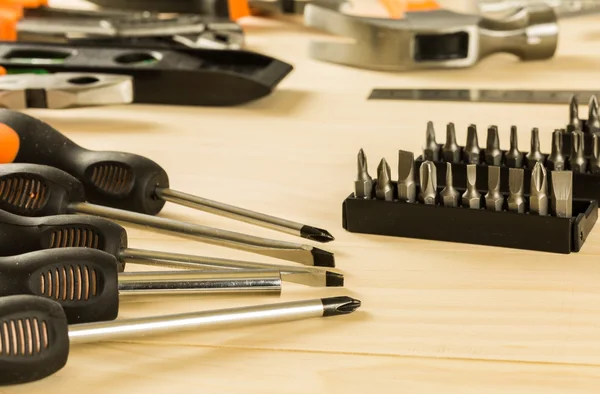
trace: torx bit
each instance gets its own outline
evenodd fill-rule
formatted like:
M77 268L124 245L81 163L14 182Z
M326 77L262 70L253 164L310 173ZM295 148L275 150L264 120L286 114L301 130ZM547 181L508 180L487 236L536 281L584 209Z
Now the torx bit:
M386 160L383 157L378 166L377 171L376 194L377 199L388 201L393 201L394 195L394 190L393 185L391 181L391 169Z
M531 174L530 191L530 212L537 214L541 216L546 216L548 212L547 176L547 172L545 167L539 162L537 162L534 167Z
M581 122L579 118L579 105L577 97L574 94L571 98L569 108L569 122L568 126L567 131L581 130Z
M437 201L437 171L434 163L430 161L426 161L421 164L420 169L420 190L418 198L421 203L429 205L435 205Z
M599 107L596 95L592 95L589 102L587 126L588 132L593 133L600 133L600 126Z
M557 217L571 218L572 214L572 171L551 171L552 183L552 200L551 198L552 213Z
M448 123L446 133L446 141L442 148L443 157L444 161L452 163L459 163L460 161L461 150L456 141L456 136L455 127L454 123Z
M372 199L373 197L373 178L369 175L368 170L367 158L362 148L358 152L357 163L358 168L357 171L357 176L355 180L355 198Z
M423 150L423 154L424 160L433 161L435 162L440 160L439 159L440 150L436 140L434 127L432 121L427 122L426 139L426 144Z
M440 195L443 206L450 207L459 207L460 194L453 186L453 181L452 164L447 162L447 167L445 183L446 184Z
M536 162L543 162L545 158L543 154L542 154L540 150L539 129L534 127L531 132L531 145L529 153L526 155L527 163L527 167L532 170Z
M594 133L592 137L593 139L593 143L592 156L590 159L589 164L591 173L596 175L600 174L600 135Z
M490 211L502 211L504 203L504 198L500 191L500 182L501 168L498 166L488 166L488 192L485 196L486 205L486 209Z
M510 168L509 171L509 187L508 208L510 212L525 213L525 200L523 195L524 183L524 169Z
M414 203L416 199L416 184L414 178L414 155L412 152L400 150L399 152L398 167L398 199L404 201Z
M587 167L587 161L584 156L584 133L581 131L574 131L570 134L572 135L571 144L571 154L569 158L569 166L571 171L575 173L586 173Z
M474 209L481 209L481 195L478 191L476 185L476 174L477 166L474 164L469 164L466 169L467 173L467 189L462 196L462 205L469 208Z
M519 151L518 146L518 141L517 126L511 126L510 141L510 149L506 152L505 157L505 162L508 167L517 168L521 168L523 160L523 154Z
M498 130L497 126L490 126L488 129L487 140L485 152L485 159L487 165L500 166L502 163L502 152L500 149L500 144L499 139Z
M552 143L551 154L548 156L547 161L548 168L551 170L561 171L565 169L565 165L566 159L563 153L563 130L558 129L553 132L552 139Z
M481 150L478 143L478 137L476 125L472 124L468 126L467 135L467 139L465 147L463 152L464 160L467 164L479 164L480 160Z

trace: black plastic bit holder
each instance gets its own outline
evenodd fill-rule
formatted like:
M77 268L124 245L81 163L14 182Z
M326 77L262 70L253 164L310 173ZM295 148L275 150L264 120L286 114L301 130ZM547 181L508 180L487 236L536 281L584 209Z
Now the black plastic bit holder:
M355 198L352 193L343 203L343 228L350 232L451 242L474 244L566 254L573 252L579 252L597 220L598 214L598 202L593 200L573 200L572 218L562 218L554 216L540 216L536 214L505 211L498 212L485 210L485 191L481 190L481 209L473 209L462 207L447 207L440 205L439 197L436 205L426 205L419 202L409 203L397 199L397 183L393 182L395 201ZM462 195L466 189L456 188ZM505 208L508 194L503 192L505 199ZM444 188L440 186L438 193ZM529 201L526 194L524 200Z

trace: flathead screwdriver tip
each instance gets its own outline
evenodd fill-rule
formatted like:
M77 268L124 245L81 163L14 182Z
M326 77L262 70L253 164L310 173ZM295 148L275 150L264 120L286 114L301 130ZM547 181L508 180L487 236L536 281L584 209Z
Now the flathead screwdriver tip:
M437 201L437 171L434 163L430 161L426 161L421 164L420 169L420 191L418 197L419 201L424 204L429 205L435 205Z
M423 149L423 154L424 160L429 161L435 161L433 162L439 161L439 153L440 149L436 141L434 126L432 121L428 121L427 125L426 134L426 143Z
M454 188L453 184L453 180L452 163L446 163L446 172L445 185L444 189L440 193L440 198L442 202L443 206L450 207L458 207L460 199L460 193Z
M404 201L413 203L416 199L416 185L414 177L414 155L412 152L400 150L399 152L398 165L398 199Z
M333 253L318 248L312 247L311 250L311 254L313 258L313 264L314 266L334 268L335 266L335 258Z
M469 164L467 167L467 189L462 196L462 206L472 209L481 209L481 195L477 189L476 184L477 166L473 164Z
M444 161L452 163L460 163L461 150L457 143L456 138L455 126L454 123L448 123L446 131L446 141L442 148L442 152Z
M522 167L523 158L523 154L519 151L518 146L518 141L517 126L511 126L510 141L510 149L506 152L505 156L506 166L514 168L518 168Z
M377 199L388 201L393 201L394 197L394 190L393 185L391 182L391 169L385 158L382 158L378 166L377 170L376 195Z
M345 296L341 296L337 297L330 297L321 299L323 306L323 317L349 314L355 311L360 308L362 304L360 300L351 297Z
M486 205L486 209L490 211L496 211L498 212L503 210L504 202L504 198L500 191L500 184L501 168L497 166L488 166L488 192L485 196Z
M573 186L572 171L551 171L552 185L552 200L551 198L552 213L557 217L570 218L572 215L572 190Z
M488 127L488 131L485 152L485 156L486 164L496 166L500 166L502 162L502 151L500 150L500 146L498 130L497 126L492 126Z
M527 166L529 169L533 169L536 162L543 162L545 158L543 154L542 154L540 150L539 129L534 127L531 132L531 138L530 151L526 156L527 162Z
M569 108L569 125L573 130L577 130L581 128L581 124L579 116L579 105L578 100L576 94L571 97Z
M467 138L466 143L463 154L464 154L464 161L468 164L479 164L480 162L481 150L479 146L477 130L476 125L472 124L468 126L467 133Z
M510 168L509 171L509 187L508 208L510 212L525 213L525 200L523 195L524 191L524 169Z
M327 271L326 274L326 287L343 287L344 285L344 275L342 274L329 271Z
M373 197L373 181L372 177L368 174L368 168L367 159L364 150L361 148L359 151L357 158L357 176L355 180L355 198L372 199Z
M330 242L336 239L326 230L306 225L301 228L300 234L301 232L301 237L314 241L324 243Z

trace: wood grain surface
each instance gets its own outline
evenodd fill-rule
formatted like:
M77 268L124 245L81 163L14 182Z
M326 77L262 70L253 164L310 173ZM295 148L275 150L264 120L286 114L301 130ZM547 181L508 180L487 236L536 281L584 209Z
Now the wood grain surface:
M253 19L244 22L249 47L289 62L296 68L271 96L251 104L234 108L214 108L137 105L52 111L28 111L59 129L79 144L92 149L129 151L153 158L169 172L172 188L328 229L337 239L323 247L335 253L337 266L346 277L346 288L312 288L285 283L281 297L245 296L123 297L119 318L154 315L348 294L361 300L364 306L354 315L212 332L190 332L136 340L73 346L67 367L41 382L0 389L0 393L125 393L129 394L168 393L416 393L475 394L508 393L597 393L600 374L600 229L596 226L580 254L562 255L461 244L345 233L341 226L341 202L352 192L358 148L365 148L373 177L379 159L386 157L396 178L397 149L421 151L427 121L434 121L440 142L447 122L455 122L459 141L463 145L468 123L478 124L481 139L488 124L499 125L502 146L507 148L510 125L518 125L520 149L528 149L530 128L539 127L543 152L549 151L550 133L568 122L568 106L375 101L365 100L373 87L411 87L591 89L600 85L600 16L590 16L560 22L560 44L555 59L524 64L508 54L489 57L472 69L402 73L380 73L318 62L307 57L307 42L322 35L303 27L298 19L265 20ZM276 260L129 227L131 247L280 263ZM301 239L167 203L162 216L294 242ZM149 269L130 264L127 271Z

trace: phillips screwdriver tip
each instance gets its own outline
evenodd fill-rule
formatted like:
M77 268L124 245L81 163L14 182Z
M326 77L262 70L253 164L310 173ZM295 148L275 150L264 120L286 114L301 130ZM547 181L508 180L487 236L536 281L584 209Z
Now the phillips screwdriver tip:
M301 228L300 234L301 232L301 237L314 241L324 243L330 242L336 239L326 230L306 225Z
M364 150L361 148L359 151L357 158L357 176L355 180L355 198L371 199L373 196L373 181L372 177L368 174L368 168L367 159Z
M587 161L584 155L584 142L585 136L582 131L574 131L570 134L572 135L572 146L570 158L569 160L570 170L575 173L586 173L587 169Z
M336 297L322 298L321 300L323 304L324 310L323 316L328 316L343 315L351 313L357 310L362 305L360 300L356 299L346 296Z
M391 169L385 158L383 157L378 166L377 171L376 196L379 199L388 201L392 201L394 197L394 190L393 186L391 182Z
M579 105L578 100L576 95L572 95L569 108L569 125L574 129L578 129L581 127L581 123L579 117Z
M590 159L590 169L593 174L600 174L600 135L596 134L593 134L592 139L593 143L592 152L592 156Z
M588 114L587 126L590 131L600 131L600 126L599 107L597 99L595 95L592 95L589 103Z
M437 201L437 173L436 168L434 163L430 161L426 161L421 164L420 169L420 192L418 197L420 202L427 205L435 205Z
M311 254L313 258L313 264L314 266L334 268L335 266L335 259L333 253L317 248L313 247L311 250Z
M327 271L326 274L326 287L343 287L344 285L344 276L341 274L329 271Z
M543 216L547 215L548 211L547 179L547 173L545 168L539 161L535 165L531 175L530 194L530 211L539 215Z

